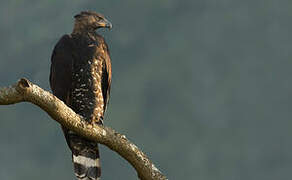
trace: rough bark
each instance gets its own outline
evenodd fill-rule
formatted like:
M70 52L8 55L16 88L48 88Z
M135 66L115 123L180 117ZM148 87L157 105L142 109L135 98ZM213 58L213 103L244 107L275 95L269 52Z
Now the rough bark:
M44 90L26 79L22 78L16 84L9 87L0 88L0 105L6 105L13 104L21 102L29 102L34 104L38 106L49 114L52 118L62 125L76 132L80 135L97 142L103 144L109 148L116 152L129 162L136 170L139 178L142 180L163 180L167 179L155 166L143 152L135 145L128 140L125 135L120 134L108 127L89 124L82 120L82 118L60 100L49 92Z

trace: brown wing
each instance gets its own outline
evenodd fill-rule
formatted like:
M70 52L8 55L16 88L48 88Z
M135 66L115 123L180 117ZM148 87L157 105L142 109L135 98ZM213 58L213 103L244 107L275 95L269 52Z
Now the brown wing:
M111 81L112 75L111 65L111 61L109 53L107 44L104 42L103 41L104 55L104 59L105 65L103 67L102 84L102 91L105 105L104 106L104 110L106 110L106 105L108 104L110 96Z
M50 80L50 85L54 95L64 102L68 105L70 105L66 102L69 98L68 95L69 95L71 91L72 79L72 71L73 59L72 50L73 48L71 39L69 35L64 35L59 41L56 45L53 51L51 58Z

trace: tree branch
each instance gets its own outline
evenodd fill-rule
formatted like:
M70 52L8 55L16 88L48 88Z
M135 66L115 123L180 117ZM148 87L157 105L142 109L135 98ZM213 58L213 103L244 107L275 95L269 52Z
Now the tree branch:
M106 145L109 148L116 152L129 162L136 170L138 175L141 180L166 180L167 178L162 174L142 151L135 145L128 140L125 136L120 134L116 132L112 129L108 127L95 125L87 123L82 118L55 96L32 83L26 79L22 78L15 85L8 87L0 88L0 105L6 105L13 104L21 102L30 102L38 106L45 111L55 120L59 123L67 128L72 130L78 133L78 134L96 142Z

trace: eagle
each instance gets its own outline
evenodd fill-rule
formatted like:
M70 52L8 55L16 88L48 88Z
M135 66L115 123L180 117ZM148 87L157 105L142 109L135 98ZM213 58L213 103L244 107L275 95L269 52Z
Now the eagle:
M75 17L74 27L72 33L63 35L55 46L51 58L50 79L50 84L53 94L57 97L89 123L94 124L102 125L104 116L109 99L111 83L111 62L108 47L103 37L96 32L97 29L104 28L112 29L112 25L102 14L90 11L84 11L74 16ZM101 175L100 164L100 157L97 143L80 136L72 130L62 127L63 132L67 143L72 152L72 158L75 174L78 180L99 180Z

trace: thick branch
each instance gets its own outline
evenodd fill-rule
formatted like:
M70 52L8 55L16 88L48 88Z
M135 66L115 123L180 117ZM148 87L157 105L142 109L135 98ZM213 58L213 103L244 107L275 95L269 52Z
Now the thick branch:
M140 179L145 180L165 180L166 178L154 165L144 153L135 145L128 140L125 136L120 134L116 132L112 129L108 127L101 126L89 124L85 121L77 114L73 110L68 107L60 100L56 97L50 93L33 84L25 79L20 79L17 84L7 88L0 88L0 105L4 105L13 104L25 101L30 102L38 106L45 111L55 120L65 127L70 129L87 138L97 142L105 145L111 149L119 154L129 162L136 170Z

